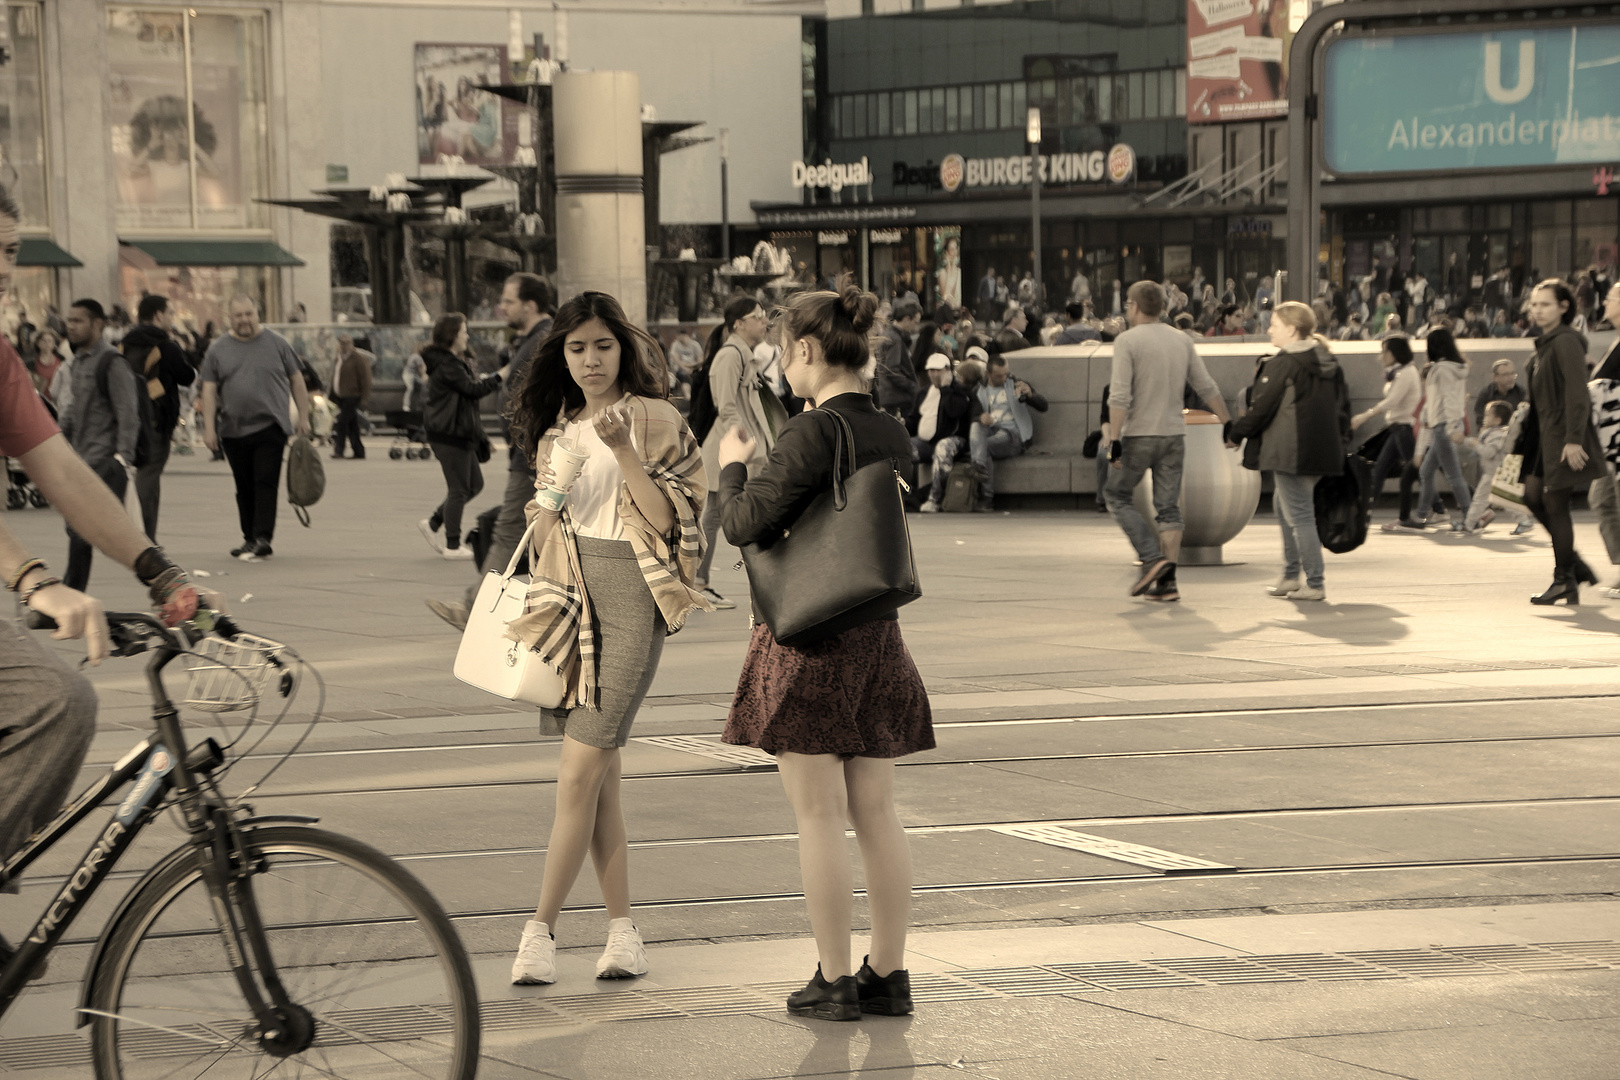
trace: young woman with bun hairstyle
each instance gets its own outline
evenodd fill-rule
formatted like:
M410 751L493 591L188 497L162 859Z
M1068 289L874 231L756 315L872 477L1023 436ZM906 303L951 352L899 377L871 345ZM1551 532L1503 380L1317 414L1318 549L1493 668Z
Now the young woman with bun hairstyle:
M893 803L894 758L935 746L927 694L892 611L817 644L796 648L780 645L763 622L756 623L723 738L728 743L757 747L774 754L798 827L802 881L820 962L815 977L786 1003L793 1014L832 1020L857 1020L863 1012L897 1015L913 1011L904 957L912 884L908 842ZM773 537L791 527L813 498L831 487L836 440L844 436L827 412L846 419L854 433L856 468L887 459L897 470L910 467L911 449L905 426L875 407L870 391L868 336L878 304L876 297L845 282L839 292L801 293L788 302L780 328L783 372L794 392L816 406L788 421L762 466L753 466L754 442L736 428L725 433L719 449L721 519L727 538L737 546ZM852 874L845 842L846 824L852 824L859 841L871 914L871 951L857 973L851 963Z
M709 606L693 586L703 546L699 518L707 487L699 445L670 401L662 352L654 339L629 322L617 300L602 292L585 292L564 303L532 362L514 408L513 432L520 445L535 448L536 491L550 487L552 445L562 437L587 456L559 511L532 499L525 509L534 531L529 552L532 576L522 615L508 624L508 636L536 651L565 678L566 691L558 709L541 709L540 733L561 737L554 816L535 915L524 928L511 976L515 984L546 984L557 980L554 933L560 913L589 853L609 917L606 948L596 966L597 978L634 977L649 970L645 948L630 916L627 834L620 802L621 750L659 664L664 638L680 629L691 611Z

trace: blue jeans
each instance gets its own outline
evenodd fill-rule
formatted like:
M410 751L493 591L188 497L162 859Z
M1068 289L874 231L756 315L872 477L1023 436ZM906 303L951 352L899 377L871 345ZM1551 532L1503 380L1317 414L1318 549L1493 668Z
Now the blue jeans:
M1158 534L1163 531L1181 531L1183 524L1179 503L1185 452L1185 437L1181 435L1166 436L1127 436L1122 440L1124 449L1119 469L1112 469L1106 489L1107 506L1145 564L1163 557ZM1150 526L1134 506L1134 491L1150 468L1157 530Z
M1303 568L1308 587L1322 589L1324 581L1324 560L1317 529L1314 499L1314 489L1321 477L1274 472L1274 503L1281 529L1285 562L1283 577L1296 579Z
M1020 456L1024 449L1023 442L1017 432L1004 428L987 428L978 421L971 425L969 442L971 459L984 476L984 483L979 492L980 501L987 501L992 498L994 490L993 460Z
M926 500L937 505L942 501L947 481L957 456L968 445L968 439L960 436L945 436L939 438L931 447L928 441L917 437L912 438L914 459L920 462L928 459L932 465L930 490Z
M1426 521L1437 494L1436 471L1443 468L1459 511L1465 516L1469 508L1471 493L1462 472L1456 451L1456 445L1450 440L1447 424L1431 426L1431 443L1419 469L1421 484L1418 511Z

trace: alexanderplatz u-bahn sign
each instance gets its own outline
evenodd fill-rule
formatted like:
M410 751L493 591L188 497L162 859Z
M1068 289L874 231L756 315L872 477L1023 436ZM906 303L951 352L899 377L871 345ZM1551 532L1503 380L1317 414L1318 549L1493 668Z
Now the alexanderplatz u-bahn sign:
M1620 164L1620 3L1584 4L1546 0L1353 0L1318 11L1301 27L1292 44L1290 85L1288 293L1294 299L1314 297L1318 272L1322 176L1350 184L1381 202L1443 198L1521 198L1567 191L1574 173L1587 183L1594 166Z

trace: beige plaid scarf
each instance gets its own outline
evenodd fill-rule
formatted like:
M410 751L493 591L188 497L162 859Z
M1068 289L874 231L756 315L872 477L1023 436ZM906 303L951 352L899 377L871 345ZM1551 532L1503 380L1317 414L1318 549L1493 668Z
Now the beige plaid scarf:
M673 506L677 523L668 535L658 533L634 503L627 484L621 484L618 511L649 588L671 635L680 630L692 609L712 610L712 605L692 587L705 544L700 520L707 487L700 447L680 413L668 401L627 395L633 440L646 471ZM531 581L523 616L508 625L507 636L534 649L567 679L568 690L561 707L597 706L597 666L595 622L580 568L574 524L566 506L561 519L537 550L531 547ZM549 458L551 443L563 433L560 422L547 431L538 446L536 459ZM525 511L530 521L539 511L532 499Z

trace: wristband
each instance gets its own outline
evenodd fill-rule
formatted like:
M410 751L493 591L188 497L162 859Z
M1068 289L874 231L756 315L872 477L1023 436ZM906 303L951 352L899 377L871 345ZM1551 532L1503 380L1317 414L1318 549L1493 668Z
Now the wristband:
M47 565L41 560L37 558L31 558L24 561L14 572L8 580L7 587L9 591L17 592L21 584L22 579L30 572L36 569L48 570Z
M22 593L20 598L23 605L28 606L30 601L35 594L43 589L53 586L62 584L61 580L53 576L47 576L36 582Z
M132 565L137 577L143 585L150 586L168 571L176 568L174 563L167 557L162 548L154 545L143 550Z

